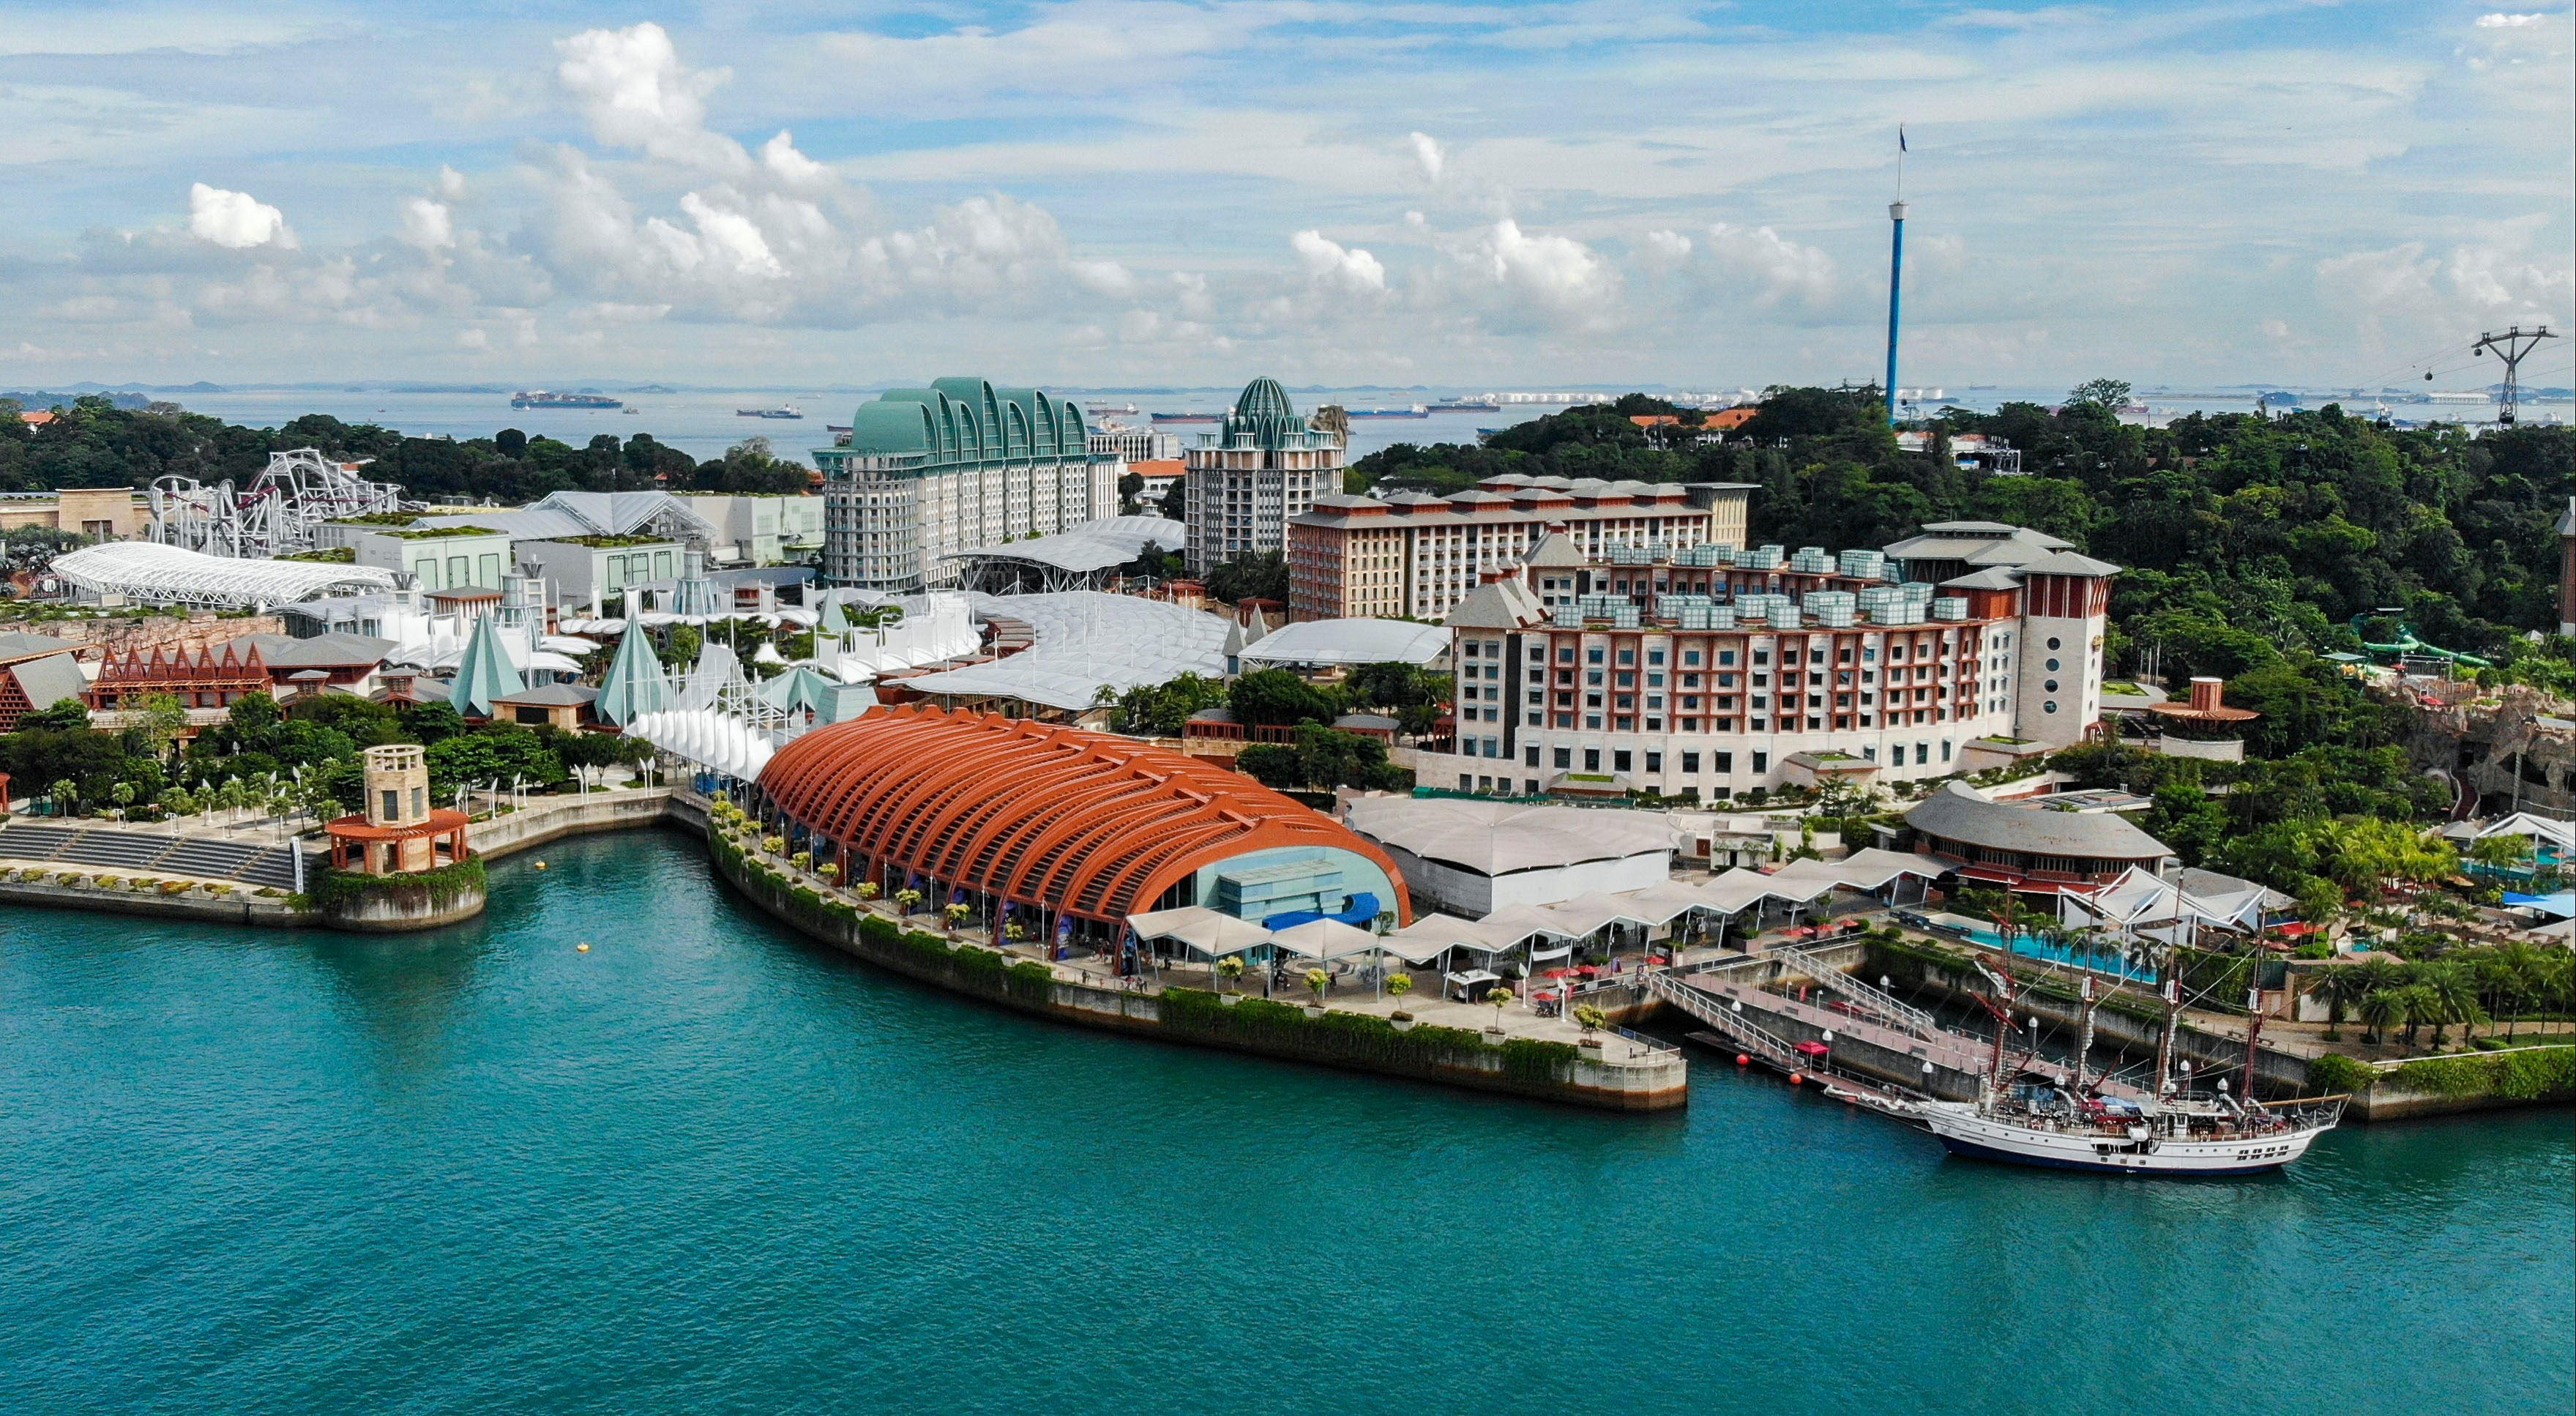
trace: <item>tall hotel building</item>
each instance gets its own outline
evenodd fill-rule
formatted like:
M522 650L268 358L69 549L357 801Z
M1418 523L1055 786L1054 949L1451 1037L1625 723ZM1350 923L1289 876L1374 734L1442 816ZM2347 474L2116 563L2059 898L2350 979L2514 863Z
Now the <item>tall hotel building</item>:
M1196 574L1251 553L1285 551L1288 520L1306 512L1317 496L1339 494L1346 462L1346 436L1338 429L1318 426L1297 414L1281 385L1264 376L1247 384L1217 433L1203 435L1183 452L1189 568Z
M1012 539L1047 534L1117 514L1118 459L1093 452L1081 413L1074 405L1029 388L999 388L978 377L938 379L928 388L890 390L857 410L846 445L813 450L825 480L823 575L833 584L888 591L915 590L957 582L956 552Z
M1604 556L1612 546L1742 544L1746 538L1748 483L1660 484L1508 474L1487 479L1473 490L1444 497L1405 492L1381 498L1335 495L1317 496L1311 509L1288 520L1289 611L1295 619L1390 616L1436 619L1475 589L1483 572L1524 561L1550 532L1561 532L1584 556Z
M1988 759L2081 741L2099 718L2103 638L2110 585L2119 570L2036 531L1987 522L1944 522L1882 551L1687 546L1614 546L1599 554L1551 537L1522 564L1490 570L1447 617L1458 684L1455 759L1422 758L1423 783L1518 795L1638 789L1711 800L1831 778L1896 781L1953 774Z

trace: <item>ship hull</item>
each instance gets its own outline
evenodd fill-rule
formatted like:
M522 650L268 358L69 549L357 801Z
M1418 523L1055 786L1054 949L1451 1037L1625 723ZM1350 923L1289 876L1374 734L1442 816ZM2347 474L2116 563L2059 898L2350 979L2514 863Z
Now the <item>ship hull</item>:
M2238 1139L2155 1137L2143 1142L2081 1133L2040 1131L2004 1124L1970 1113L1941 1108L1927 1110L1921 1117L1949 1152L1975 1159L2037 1167L2157 1177L2238 1176L2271 1172L2301 1157L2323 1127Z

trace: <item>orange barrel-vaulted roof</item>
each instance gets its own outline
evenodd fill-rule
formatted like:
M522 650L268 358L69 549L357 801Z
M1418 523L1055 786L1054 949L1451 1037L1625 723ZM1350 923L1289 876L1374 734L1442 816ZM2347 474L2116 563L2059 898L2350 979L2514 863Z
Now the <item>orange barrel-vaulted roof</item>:
M1309 845L1353 852L1379 865L1393 885L1399 921L1411 919L1408 891L1391 857L1340 823L1232 771L1124 737L915 704L816 729L780 748L761 773L760 785L774 803L804 826L856 852L1020 903L1107 922L1150 908L1163 892L1203 867L1256 851Z

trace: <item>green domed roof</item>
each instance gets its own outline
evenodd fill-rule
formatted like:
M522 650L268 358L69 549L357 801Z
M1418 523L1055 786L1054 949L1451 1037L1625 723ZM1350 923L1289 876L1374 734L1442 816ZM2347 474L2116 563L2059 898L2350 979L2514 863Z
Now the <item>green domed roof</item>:
M1247 434L1258 446L1274 449L1279 447L1292 435L1307 431L1306 421L1298 415L1284 388L1273 377L1261 376L1246 385L1227 420L1225 441L1232 443Z

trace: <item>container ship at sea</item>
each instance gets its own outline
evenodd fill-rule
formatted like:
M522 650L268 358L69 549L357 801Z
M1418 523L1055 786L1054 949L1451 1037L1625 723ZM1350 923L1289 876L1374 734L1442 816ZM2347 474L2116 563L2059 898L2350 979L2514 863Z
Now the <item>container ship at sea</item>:
M526 390L514 394L510 406L516 409L555 409L610 410L621 408L624 404L618 399L594 393L562 393L543 390Z
M1347 409L1346 416L1353 420L1400 419L1429 418L1431 410L1426 406L1418 404L1400 408Z

